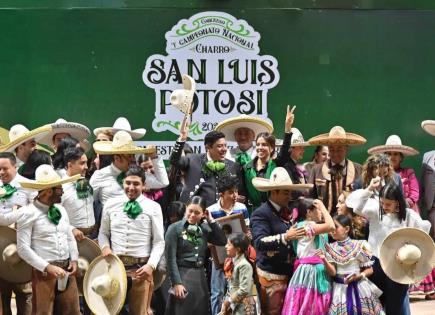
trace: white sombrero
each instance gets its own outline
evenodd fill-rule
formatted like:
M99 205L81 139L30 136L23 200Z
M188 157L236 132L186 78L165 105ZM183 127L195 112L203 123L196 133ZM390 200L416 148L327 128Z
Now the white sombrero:
M24 188L37 190L39 191L54 187L60 186L63 184L70 182L74 182L81 178L79 174L69 177L68 176L61 178L57 172L52 168L54 167L50 165L45 164L38 166L35 172L35 180L31 180L23 181L19 182L22 187Z
M96 153L104 155L121 154L139 154L154 153L155 151L155 146L139 147L135 145L131 136L127 131L118 131L114 136L112 141L100 141L94 142L93 147Z
M0 278L7 281L14 283L25 283L31 280L32 269L18 254L16 243L17 243L16 232L14 229L8 227L0 226L0 251L2 254L0 258Z
M77 241L77 245L79 253L78 266L77 275L76 275L79 293L82 294L83 292L83 282L85 274L89 268L91 262L99 256L101 255L101 250L97 243L87 237L85 237L82 241Z
M110 255L106 257L100 256L93 260L85 274L83 286L83 291L85 299L89 307L94 314L103 315L113 315L118 314L121 310L125 300L127 291L127 278L126 271L122 262L116 255Z
M291 142L291 147L296 147L301 146L305 147L306 146L310 146L310 144L304 140L302 133L296 128L291 128L292 135Z
M73 122L68 122L60 117L56 122L48 125L51 126L52 130L40 140L38 142L49 146L53 146L53 137L57 134L64 133L69 134L73 138L79 141L79 142L87 138L90 134L90 130L85 126L79 123Z
M196 88L196 83L194 79L188 75L184 74L183 76L182 74L183 89L179 89L175 90L171 93L170 100L171 104L186 115L191 115L192 106L194 95Z
M394 281L403 284L412 284L420 281L428 275L435 266L435 245L431 237L421 229L413 228L400 228L388 235L384 240L380 248L380 261L382 268L387 276Z
M428 133L433 136L435 136L435 120L426 120L421 123L422 128Z
M141 138L146 134L146 130L147 129L143 128L132 129L130 124L126 117L118 117L115 121L112 127L100 127L93 130L94 135L96 136L100 133L104 131L109 131L113 133L114 134L119 131L125 131L129 133L131 135L132 139L136 140Z
M417 155L419 152L415 149L409 146L403 145L400 137L396 135L390 135L387 139L385 145L381 145L370 148L368 151L369 154L374 154L390 152L399 152L403 154L404 156L408 156Z
M0 152L12 152L21 144L32 139L38 142L48 134L51 132L52 128L48 125L43 126L29 131L26 127L20 124L12 126L9 132L9 143L0 146Z
M313 188L313 184L293 184L293 183L287 171L282 167L276 167L272 172L269 179L258 177L253 178L252 181L253 186L258 190L263 192L275 190L301 190Z
M237 129L242 128L247 128L253 130L254 134L257 135L263 132L273 133L273 125L264 119L246 115L242 113L242 115L235 117L229 118L219 123L215 128L215 130L224 133L227 140L230 141L235 141L235 137L234 134Z
M330 132L313 137L308 141L310 145L327 145L325 146L332 145L361 145L366 143L366 139L359 135L353 133L349 133L345 131L343 127L339 126L334 126L330 131Z

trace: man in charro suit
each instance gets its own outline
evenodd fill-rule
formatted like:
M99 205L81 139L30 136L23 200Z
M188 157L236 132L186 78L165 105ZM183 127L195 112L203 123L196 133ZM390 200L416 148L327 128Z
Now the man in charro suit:
M204 142L206 153L198 154L191 154L187 156L181 156L183 147L187 139L189 125L187 121L181 125L180 136L176 143L173 151L170 157L170 164L182 170L185 174L185 185L180 196L180 201L185 202L190 198L192 192L202 197L206 200L207 207L215 203L219 198L219 193L216 186L217 180L223 176L241 176L241 172L239 164L225 158L227 152L227 148L225 136L222 132L212 131L205 135Z

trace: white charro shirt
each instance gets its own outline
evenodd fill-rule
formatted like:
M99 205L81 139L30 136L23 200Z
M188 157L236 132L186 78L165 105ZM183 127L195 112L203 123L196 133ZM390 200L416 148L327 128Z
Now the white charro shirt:
M104 206L103 211L101 225L98 238L99 244L102 248L110 245L114 254L121 255L125 255L140 258L145 257L149 257L148 264L155 268L163 254L165 245L162 212L159 204L141 195L136 200L144 211L134 219L129 218L124 211L124 206L129 200L127 196L123 195L108 200Z
M122 186L117 182L117 176L123 172L112 164L99 170L96 170L90 179L90 184L93 189L93 194L94 200L98 200L104 205L108 199L124 195L124 191Z
M77 244L72 232L66 210L59 204L54 204L60 211L62 216L57 226L49 220L47 214L49 206L43 204L36 199L33 203L23 208L25 214L17 221L17 246L19 256L36 269L42 272L51 261L56 261L70 259L77 262L78 256Z
M76 187L76 183L70 183L62 184L63 192L62 199L61 203L67 212L69 219L71 225L76 228L89 228L95 226L95 220L93 204L94 200L92 194L89 194L87 198L83 199L80 199L77 194Z
M27 205L33 201L37 194L37 192L30 190L22 188L19 182L28 181L25 177L22 176L17 173L13 180L9 184L18 190L10 197L8 199L0 200L0 212L6 214L11 213L13 210ZM0 180L0 186L4 185Z

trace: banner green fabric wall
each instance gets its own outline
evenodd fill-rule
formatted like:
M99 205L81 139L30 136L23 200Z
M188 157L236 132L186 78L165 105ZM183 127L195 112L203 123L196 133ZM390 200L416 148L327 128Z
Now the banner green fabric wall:
M154 110L154 91L143 84L142 75L147 57L154 54L165 54L165 35L180 19L187 19L198 12L211 10L226 12L239 19L245 20L262 36L259 43L261 55L271 55L277 59L280 78L279 84L268 92L268 113L280 136L286 104L297 105L295 126L299 128L306 138L328 131L333 125L342 125L346 130L364 135L369 141L365 146L352 149L351 156L356 161L364 162L368 147L384 143L389 134L399 134L405 144L416 147L421 153L434 149L434 138L425 133L420 126L422 120L435 118L435 38L435 7L427 1L414 2L414 8L399 0L395 8L386 1L335 1L336 6L347 9L334 9L319 0L314 6L311 1L270 1L261 7L262 1L190 1L190 5L173 5L174 1L151 1L144 6L138 1L66 1L53 6L48 0L31 4L27 1L2 1L0 5L0 38L2 45L0 52L0 126L7 128L16 123L22 123L31 128L53 121L60 117L85 124L92 129L99 126L110 126L118 116L127 116L134 127L146 127L148 132L144 140L175 140L176 136L170 132L156 133L151 128ZM404 164L419 169L422 155L407 159ZM375 8L377 10L359 10L358 8ZM307 7L299 10L290 7Z

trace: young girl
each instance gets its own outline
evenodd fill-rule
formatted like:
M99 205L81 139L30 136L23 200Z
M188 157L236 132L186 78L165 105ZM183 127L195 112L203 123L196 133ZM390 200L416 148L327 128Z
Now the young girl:
M319 256L324 262L327 272L333 279L333 295L331 305L328 314L333 315L339 314L344 315L356 314L361 315L373 315L384 314L382 307L378 297L381 293L377 287L366 278L373 274L371 255L368 243L363 240L353 240L348 236L351 231L352 221L348 216L342 215L337 215L334 219L336 228L332 235L333 239L337 241L330 245L326 245L326 256L321 254Z
M256 315L255 301L252 293L253 287L253 269L251 265L245 257L249 244L248 240L244 234L239 233L231 236L228 239L227 245L225 246L228 257L225 261L224 271L229 283L227 294L222 305L222 310L220 314L247 315Z
M323 249L327 240L327 233L335 231L335 225L328 211L320 200L305 199L301 199L299 203L298 212L298 219L297 227L304 227L306 232L306 236L298 240L293 242L293 248L296 253L298 258L295 262L294 267L295 271L289 283L286 294L282 311L282 315L323 315L327 313L329 307L331 296L331 287L326 274L323 262L316 254L318 249ZM323 215L325 223L320 223Z
M354 209L354 212L365 217L369 222L369 235L368 242L373 251L374 260L372 281L384 292L381 298L387 315L399 315L407 313L409 306L407 299L407 295L408 285L397 283L387 277L382 268L378 259L380 246L385 238L393 231L398 228L405 227L412 227L419 228L427 232L430 230L430 222L422 219L415 211L406 207L406 203L400 188L392 181L384 185L377 196L377 192L381 184L381 179L378 177L372 179L369 185L366 189L361 189L353 192L346 200L346 205Z

